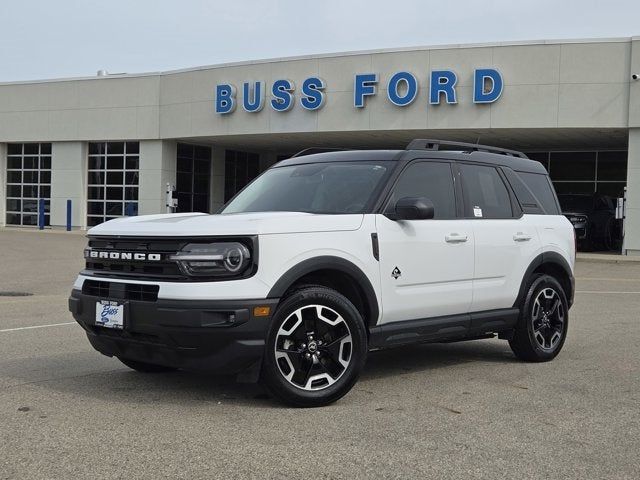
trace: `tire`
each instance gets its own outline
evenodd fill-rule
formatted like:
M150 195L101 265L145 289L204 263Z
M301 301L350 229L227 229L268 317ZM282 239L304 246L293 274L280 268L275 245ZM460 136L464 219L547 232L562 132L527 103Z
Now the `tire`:
M363 319L358 311L346 297L329 288L318 286L306 286L293 292L282 300L274 316L268 333L260 381L274 397L289 405L297 407L316 407L330 404L344 396L354 385L365 363L368 349L367 334Z
M138 372L145 373L158 373L169 372L177 370L176 368L143 362L117 357L121 362L128 367Z
M537 275L532 278L527 291L513 337L509 342L511 349L519 359L530 362L542 362L551 360L556 357L561 350L566 339L569 324L568 305L565 293L559 282L554 278L548 275Z

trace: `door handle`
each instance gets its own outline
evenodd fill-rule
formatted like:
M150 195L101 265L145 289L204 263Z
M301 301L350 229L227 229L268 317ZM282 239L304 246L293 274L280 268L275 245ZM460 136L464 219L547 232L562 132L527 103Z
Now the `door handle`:
M531 240L531 235L520 232L518 232L513 236L513 240L517 242L522 242Z
M462 243L467 241L469 236L465 235L461 235L457 233L452 233L445 236L445 241L448 243Z

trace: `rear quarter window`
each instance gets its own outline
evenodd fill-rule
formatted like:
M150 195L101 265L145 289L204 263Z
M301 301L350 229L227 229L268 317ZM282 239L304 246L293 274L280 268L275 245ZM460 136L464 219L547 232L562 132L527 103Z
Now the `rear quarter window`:
M560 212L556 198L556 196L548 176L544 174L540 174L523 172L517 172L517 174L528 188L544 211L546 213L552 215L558 215Z

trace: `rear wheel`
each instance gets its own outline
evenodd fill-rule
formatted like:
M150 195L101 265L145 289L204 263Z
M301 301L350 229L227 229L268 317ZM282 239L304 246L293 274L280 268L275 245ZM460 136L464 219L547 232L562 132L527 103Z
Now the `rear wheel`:
M367 338L363 320L359 312L347 298L332 289L312 285L294 292L282 302L274 316L267 340L261 380L273 395L288 404L300 407L312 407L326 405L344 396L354 385L365 362L367 351Z
M142 373L156 373L169 372L177 370L176 368L143 362L117 357L123 364L132 369Z
M520 317L513 338L509 341L511 348L517 357L525 361L538 362L547 361L555 358L562 348L566 339L568 326L568 306L565 293L557 280L549 275L537 275L531 280L521 311Z

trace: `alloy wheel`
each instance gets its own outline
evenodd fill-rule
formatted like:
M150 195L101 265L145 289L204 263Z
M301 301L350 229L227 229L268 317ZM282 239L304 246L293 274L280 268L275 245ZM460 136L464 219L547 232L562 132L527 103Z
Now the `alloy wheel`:
M558 293L552 288L547 287L540 291L534 301L531 318L533 335L539 347L546 351L553 351L560 341L564 332L565 324L565 312L563 303Z
M342 377L349 365L352 357L353 343L351 332L347 323L341 315L333 309L323 305L314 305L302 306L290 314L281 325L276 335L275 348L275 358L280 373L291 385L306 391L315 391L324 389L332 385Z

